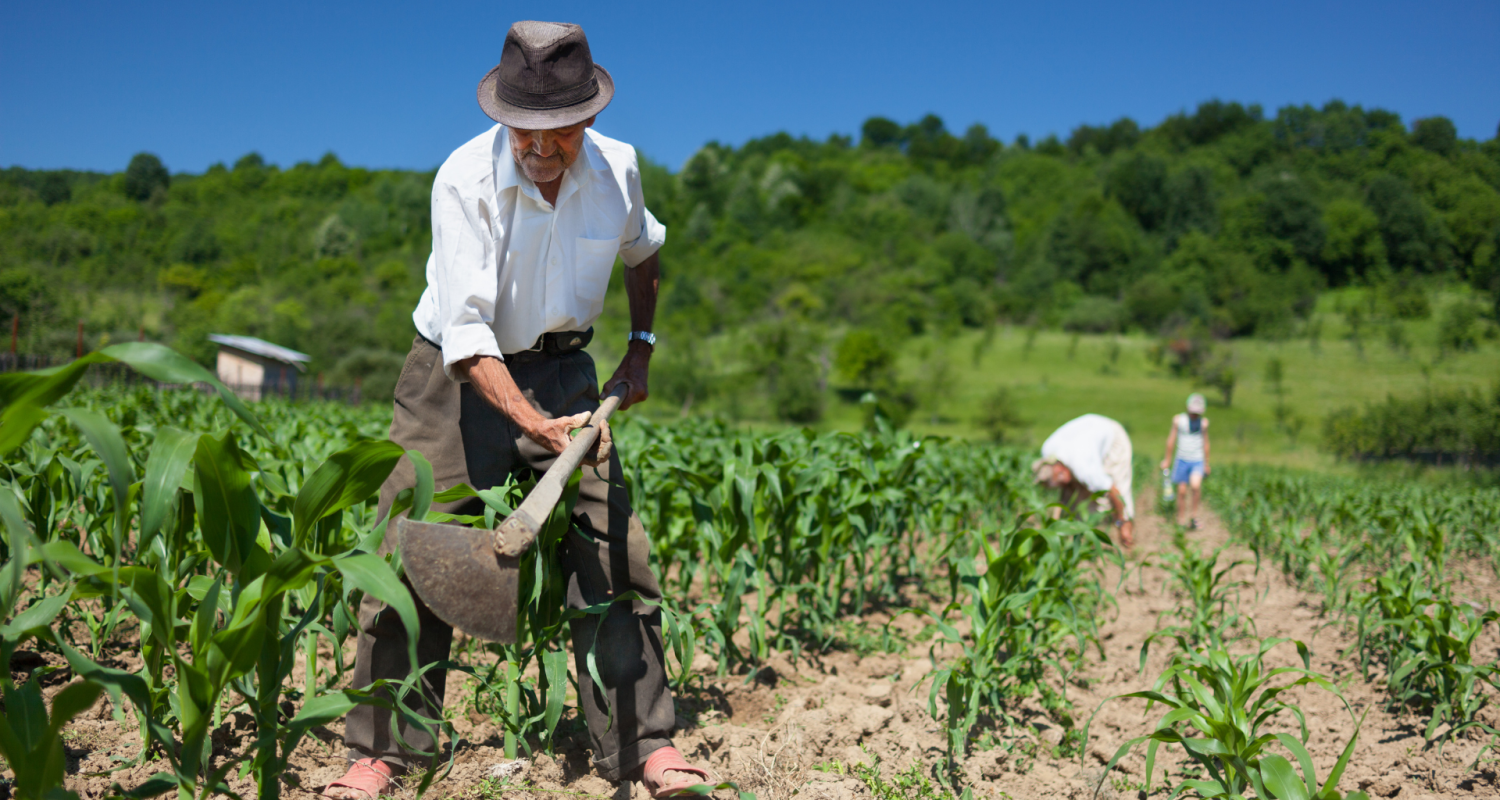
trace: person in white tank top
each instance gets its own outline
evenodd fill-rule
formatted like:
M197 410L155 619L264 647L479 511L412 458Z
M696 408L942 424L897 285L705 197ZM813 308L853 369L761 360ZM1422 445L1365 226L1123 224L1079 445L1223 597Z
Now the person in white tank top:
M1208 462L1210 447L1208 434L1209 420L1203 415L1207 405L1204 396L1195 392L1187 399L1187 412L1174 415L1166 443L1166 452L1161 462L1161 468L1164 472L1172 465L1170 480L1177 486L1176 519L1178 525L1184 525L1184 515L1188 517L1187 528L1196 529L1198 525L1196 518L1201 497L1202 482L1210 469Z

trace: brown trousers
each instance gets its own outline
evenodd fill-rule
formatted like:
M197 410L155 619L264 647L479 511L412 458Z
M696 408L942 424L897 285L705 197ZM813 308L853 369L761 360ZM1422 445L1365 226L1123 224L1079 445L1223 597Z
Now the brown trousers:
M659 611L639 601L616 604L607 615L582 617L570 623L580 702L595 748L595 767L612 782L632 777L653 751L668 745L675 718L673 699L667 684ZM396 388L391 440L420 452L431 462L438 491L463 483L482 490L503 483L510 474L529 470L544 472L556 457L522 434L513 422L486 403L468 383L457 383L444 376L440 349L417 336ZM632 590L653 601L662 594L648 563L649 540L639 518L632 512L617 451L605 466L584 469L574 526L559 545L569 608L582 609ZM507 356L506 365L519 388L536 409L548 418L594 410L599 402L593 359L582 350L560 355L530 352ZM404 629L394 611L367 595L361 607L353 685L364 686L377 679L403 680L410 674ZM347 716L345 738L352 758L377 757L401 767L417 767L427 760L403 751L391 733L391 712L371 706L359 706ZM453 629L435 616L414 593L420 620L417 654L422 665L449 659ZM396 493L415 484L414 468L404 458L382 488L379 503L382 515L392 506ZM446 673L436 668L424 674L425 715L440 719ZM418 728L402 724L400 736L414 750L431 752L435 742ZM483 504L474 499L432 506L434 511L461 514L483 514ZM593 647L601 685L594 685L584 659ZM385 541L386 552L395 545L392 526Z

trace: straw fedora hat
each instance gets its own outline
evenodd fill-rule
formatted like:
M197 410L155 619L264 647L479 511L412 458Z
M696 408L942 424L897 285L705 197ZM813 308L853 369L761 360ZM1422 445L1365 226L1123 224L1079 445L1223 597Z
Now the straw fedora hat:
M479 105L489 117L509 127L526 130L542 130L566 127L589 119L608 105L614 93L613 79L606 70L593 62L588 42L582 28L576 24L532 21L520 21L511 26L505 38L500 63L480 81L477 93Z

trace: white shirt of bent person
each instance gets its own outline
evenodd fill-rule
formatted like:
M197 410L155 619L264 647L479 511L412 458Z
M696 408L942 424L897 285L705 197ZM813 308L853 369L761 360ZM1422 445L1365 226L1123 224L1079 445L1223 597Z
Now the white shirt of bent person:
M1069 468L1077 480L1091 492L1106 492L1121 482L1106 467L1106 460L1117 437L1124 437L1128 443L1128 435L1120 423L1098 414L1085 414L1066 423L1055 431L1042 445L1041 453L1044 458L1054 458ZM1129 489L1122 486L1122 495Z
M426 266L427 286L412 317L419 333L442 348L445 373L454 378L452 364L475 355L501 357L530 349L544 332L586 330L599 316L617 254L629 268L638 265L664 245L666 229L646 210L635 151L631 146L587 129L579 156L564 174L555 203L550 205L514 161L505 127L497 125L455 150L438 170L432 192L432 251Z

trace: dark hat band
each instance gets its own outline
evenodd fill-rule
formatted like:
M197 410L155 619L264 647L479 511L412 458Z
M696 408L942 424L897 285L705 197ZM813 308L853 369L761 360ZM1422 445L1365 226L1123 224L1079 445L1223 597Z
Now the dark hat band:
M531 92L519 89L500 81L496 81L496 96L502 101L523 109L540 110L564 108L588 101L597 95L599 90L597 78L591 76L587 81L566 89L544 92Z

